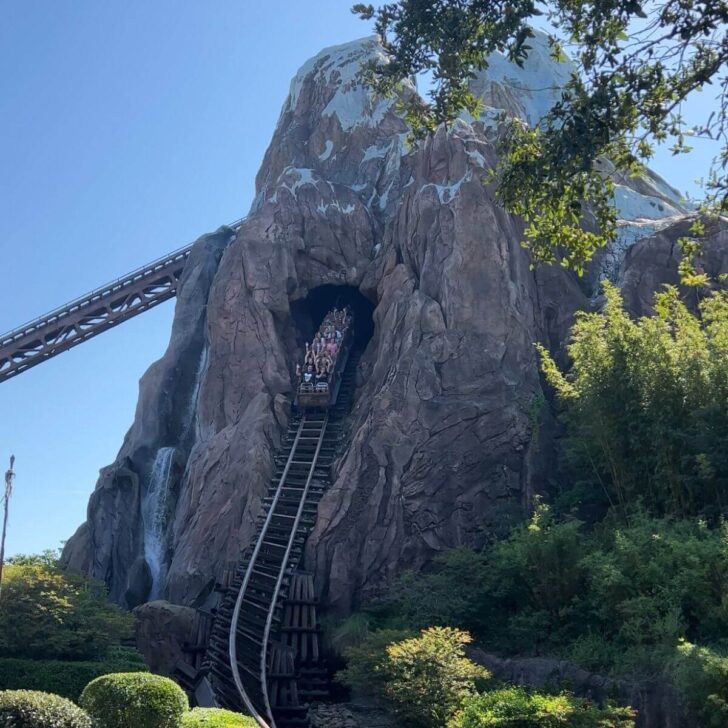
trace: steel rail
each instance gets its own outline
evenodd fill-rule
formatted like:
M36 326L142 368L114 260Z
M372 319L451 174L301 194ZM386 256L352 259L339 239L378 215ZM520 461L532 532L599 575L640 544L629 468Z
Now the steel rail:
M158 271L164 265L187 257L195 243L190 243L156 259L136 269L125 275L115 279L74 299L7 332L0 335L0 346L10 343L20 335L35 329L40 324L52 321L68 311L79 307L87 303L92 303L97 300L96 296L101 292L114 293L121 289L122 284L139 280L139 275L148 274ZM237 220L224 226L236 230L240 227L246 218L240 218Z
M178 284L194 242L157 259L85 294L0 336L0 383L97 335L176 296ZM225 226L235 231L239 229L245 217Z
M296 515L276 583L264 630L260 662L263 696L266 709L271 719L270 728L276 728L267 688L267 659L268 643L272 626L273 616L294 541L296 537L310 486L317 463L327 428L329 416L327 411L322 423L316 448L311 463L307 479L301 496Z
M229 656L232 675L235 685L246 706L261 728L276 728L271 715L271 725L260 714L244 687L239 671L237 657L237 627L246 591L258 556L272 519L286 479L292 463L295 458L297 448L306 420L305 415L301 420L287 461L280 479L271 505L250 559L236 601L231 620L231 625L229 637ZM265 670L263 665L261 680L261 688L267 696ZM276 606L273 601L269 615L273 612Z

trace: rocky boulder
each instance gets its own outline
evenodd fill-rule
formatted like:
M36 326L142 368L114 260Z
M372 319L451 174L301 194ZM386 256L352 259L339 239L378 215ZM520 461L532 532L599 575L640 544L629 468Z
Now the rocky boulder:
M157 674L172 675L178 663L184 659L184 650L193 641L197 615L196 609L171 604L162 599L144 604L134 609L136 646L151 670Z

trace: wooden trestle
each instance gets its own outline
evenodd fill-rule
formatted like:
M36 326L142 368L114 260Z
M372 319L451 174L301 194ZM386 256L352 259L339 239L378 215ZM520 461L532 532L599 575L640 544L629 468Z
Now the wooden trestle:
M309 703L326 697L328 690L327 673L321 659L317 608L312 575L298 570L306 538L315 521L317 505L330 483L330 468L340 449L343 419L349 409L353 395L355 372L359 357L352 353L344 371L337 401L328 411L302 413L292 420L280 451L275 459L275 472L269 487L253 544L244 553L236 573L224 592L214 620L202 671L206 675L219 705L252 714L262 728L290 728L309 725L306 717Z

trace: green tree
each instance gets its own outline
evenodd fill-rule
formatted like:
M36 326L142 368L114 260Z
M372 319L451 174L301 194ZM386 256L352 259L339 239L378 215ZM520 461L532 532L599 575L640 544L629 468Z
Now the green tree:
M133 617L108 602L105 585L78 574L61 571L48 553L38 557L17 557L6 567L0 605L0 657L44 659L90 660L105 656L110 647L133 635Z
M401 631L381 630L371 632L358 646L346 648L347 669L337 674L337 680L358 691L387 701L403 724L427 728L442 728L448 721L476 691L477 686L490 677L488 671L466 658L464 648L473 640L468 633L448 627L430 627L411 637Z
M394 705L395 711L404 723L427 728L441 728L462 706L466 700L475 694L477 684L491 677L486 670L466 657L463 648L473 640L469 634L449 627L431 627L422 631L419 637L391 644L386 649L386 670L388 678L384 692Z
M564 406L564 417L567 427L567 453L568 475L581 489L580 497L600 499L606 504L623 508L641 502L655 513L682 515L704 514L714 518L728 512L728 454L724 444L728 435L728 296L720 292L701 301L699 316L690 312L672 287L656 297L657 316L631 321L617 290L608 283L605 287L607 303L602 313L579 314L568 350L572 366L567 375L561 371L544 347L539 347L544 374Z
M529 0L401 0L380 5L358 4L352 9L367 21L373 19L388 56L386 63L373 62L364 77L379 93L393 94L410 76L431 71L434 82L427 101L414 94L401 96L415 137L423 137L441 123L450 123L464 108L477 118L480 103L468 86L475 71L487 67L489 54L499 50L516 63L524 62L534 20L549 28L553 55L560 58L568 50L577 67L556 105L534 129L512 119L501 137L501 158L497 174L499 198L509 211L523 216L528 224L525 241L537 262L558 260L580 271L596 250L614 236L616 215L612 203L613 184L602 161L609 158L619 170L636 176L653 153L653 144L671 142L673 154L690 151L686 139L695 134L719 140L723 148L708 175L708 208L726 210L728 185L724 164L728 156L725 111L728 85L722 77L728 63L725 25L728 20L728 2L608 0L586 3L563 0L536 2ZM718 82L717 100L702 123L692 128L680 114L681 103L712 82Z
M377 603L368 606L374 619L384 619L388 625L420 630L434 624L445 624L449 626L478 632L491 615L483 613L484 590L489 583L486 563L483 555L467 548L454 548L436 556L431 569L426 572L405 572L391 587L386 596Z
M447 598L446 585L456 582L457 567L449 574L450 562L443 557L434 573L411 574L392 587L394 598L380 602L371 612L373 624L420 627L423 622L447 624L468 629L483 646L508 654L529 653L564 657L593 670L615 674L635 671L644 674L660 673L674 656L678 640L685 638L704 646L722 641L728 629L728 605L723 595L728 592L728 526L710 528L700 519L670 520L631 510L628 522L612 513L601 523L588 527L572 518L557 518L546 506L539 506L529 523L516 527L509 537L465 558L463 549L458 549L453 563L471 562L481 581L476 589L455 594L453 609L440 608ZM346 652L353 675L360 668L358 683L365 688L373 672L379 674L384 685L388 676L381 662L382 646L388 639L351 654ZM429 592L429 612L414 602ZM377 670L363 659L366 654L379 661Z

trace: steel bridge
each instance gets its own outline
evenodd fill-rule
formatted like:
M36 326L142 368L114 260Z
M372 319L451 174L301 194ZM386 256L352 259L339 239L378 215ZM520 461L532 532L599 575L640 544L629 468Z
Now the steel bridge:
M177 291L177 287L193 245L189 244L129 273L15 329L0 336L0 382L7 380L109 329L174 297ZM243 218L227 225L235 231L241 226Z

